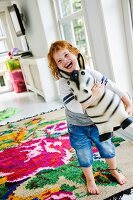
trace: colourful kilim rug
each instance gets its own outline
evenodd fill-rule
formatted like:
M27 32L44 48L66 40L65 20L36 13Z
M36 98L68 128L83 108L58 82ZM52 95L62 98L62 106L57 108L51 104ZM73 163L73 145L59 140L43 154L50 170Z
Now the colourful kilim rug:
M85 181L80 168L78 164L75 152L71 147L69 141L66 121L63 109L58 110L47 113L41 115L5 125L0 127L0 200L76 200L74 199L83 200L102 200L110 196L133 186L133 162L132 158L133 146L131 142L127 141L118 136L113 138L113 142L115 143L118 159L119 167L125 174L128 178L129 181L124 186L120 186L112 177L107 171L106 173L107 166L104 161L100 156L96 147L93 147L93 157L94 161L93 166L95 180L101 192L100 195L94 196L87 194L86 185Z
M14 115L18 113L19 111L20 113L20 109L11 107L12 108L3 109L5 110L0 111L0 122L5 119L9 118Z

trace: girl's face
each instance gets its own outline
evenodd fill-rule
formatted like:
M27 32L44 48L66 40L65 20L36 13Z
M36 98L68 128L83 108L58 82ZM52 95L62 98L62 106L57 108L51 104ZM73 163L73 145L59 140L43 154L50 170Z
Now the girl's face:
M66 72L70 73L74 71L75 69L79 69L78 65L77 56L71 53L69 50L65 49L62 49L58 50L58 51L54 53L53 57L59 69L60 69Z

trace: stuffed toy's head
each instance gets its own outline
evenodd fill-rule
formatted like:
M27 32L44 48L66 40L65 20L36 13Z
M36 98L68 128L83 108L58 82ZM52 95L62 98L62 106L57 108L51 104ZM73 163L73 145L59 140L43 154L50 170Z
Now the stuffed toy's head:
M75 96L75 99L79 101L81 103L85 102L87 100L92 97L92 92L91 90L94 85L94 80L93 76L89 73L89 71L85 69L85 66L83 56L80 54L78 54L78 62L80 69L81 70L74 70L71 75L67 82L67 83L71 89Z
M80 70L74 70L71 74L71 75L61 70L59 70L60 76L64 78L68 79L67 83L69 86L74 95L76 100L77 100L81 103L86 101L86 100L90 99L92 95L92 91L91 90L94 85L95 81L93 77L89 72L89 71L85 69L85 66L83 56L79 53L77 58Z
M76 100L77 100L81 103L82 103L91 98L92 94L92 91L91 90L94 85L94 80L93 76L88 72L90 71L83 69L85 70L77 70L76 72L76 76L75 80L73 77L75 77L75 73L74 71L71 75L70 80L67 81L67 83L71 89L74 94ZM74 75L72 74L74 73Z

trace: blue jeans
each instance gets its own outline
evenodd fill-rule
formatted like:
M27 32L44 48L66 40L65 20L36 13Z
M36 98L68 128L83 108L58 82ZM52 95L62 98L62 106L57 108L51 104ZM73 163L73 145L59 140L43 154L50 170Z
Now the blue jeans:
M93 142L94 142L99 151L101 157L104 158L108 158L106 159L113 158L115 155L115 149L114 145L111 140L111 139L101 142L99 140L99 133L97 128L96 125L84 126L79 126L68 124L68 130L71 146L76 150L77 158L78 156L79 165L82 167L89 167L91 166L93 162L92 143Z

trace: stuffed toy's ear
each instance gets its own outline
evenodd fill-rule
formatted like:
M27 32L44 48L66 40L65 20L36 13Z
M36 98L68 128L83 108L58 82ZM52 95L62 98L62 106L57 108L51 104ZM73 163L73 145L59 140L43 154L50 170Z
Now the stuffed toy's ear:
M61 78L64 78L69 79L70 77L70 75L66 72L58 68L58 73Z
M85 65L83 56L79 53L78 56L78 58L77 58L80 69L85 69Z

